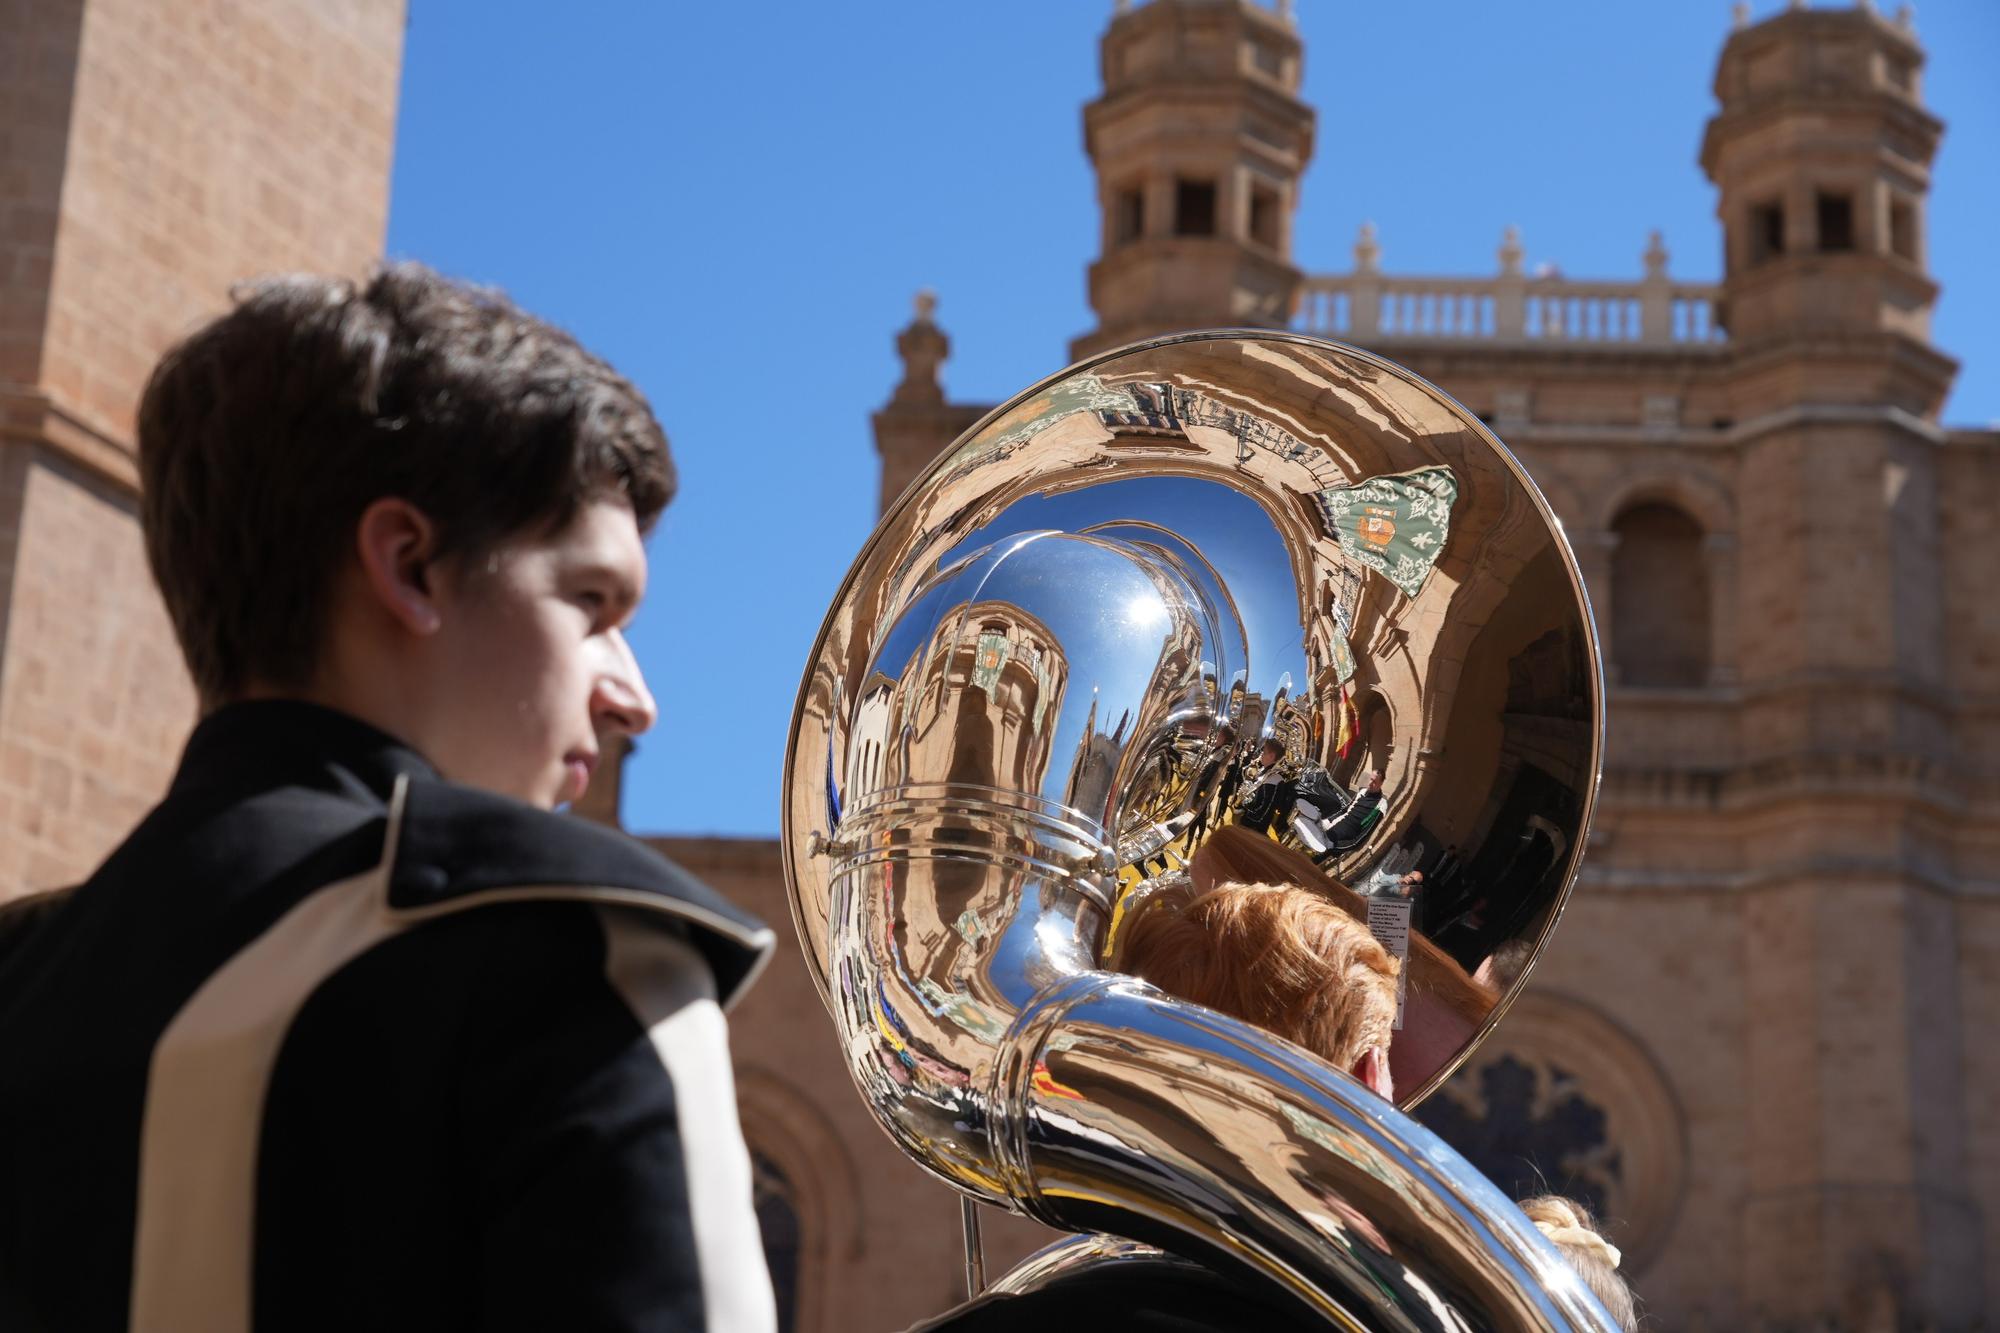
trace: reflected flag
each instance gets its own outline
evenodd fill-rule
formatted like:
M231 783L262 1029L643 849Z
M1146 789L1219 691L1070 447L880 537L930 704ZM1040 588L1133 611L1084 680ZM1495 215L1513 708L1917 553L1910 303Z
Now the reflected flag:
M1346 758L1358 734L1359 726L1358 713L1349 690L1343 682L1340 688L1338 711L1338 729L1335 748L1338 757Z
M1045 1062L1036 1062L1031 1077L1031 1082L1035 1091L1045 1096L1076 1100L1088 1100L1082 1093L1070 1086L1057 1081L1050 1072Z
M973 684L986 692L990 700L1003 669L1011 654L1012 644L1005 634L988 632L981 635L978 640L972 680Z
M1337 622L1331 632L1330 639L1336 682L1344 688L1347 682L1353 678L1357 671L1357 665L1347 636Z
M1090 373L1069 374L1033 398L1016 406L1003 418L969 439L958 457L968 453L985 453L1012 445L1018 445L1076 413L1107 411L1127 414L1140 408L1131 391L1106 385Z
M1417 597L1448 540L1450 512L1459 491L1451 469L1441 465L1405 473L1373 477L1351 486L1329 487L1317 493L1323 518L1350 561L1384 575L1408 597Z

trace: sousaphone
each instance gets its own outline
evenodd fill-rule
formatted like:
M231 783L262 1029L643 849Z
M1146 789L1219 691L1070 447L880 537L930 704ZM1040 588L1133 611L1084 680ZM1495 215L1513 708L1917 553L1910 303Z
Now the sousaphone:
M1092 358L1023 392L972 427L889 509L844 582L812 652L790 737L784 788L785 860L798 932L862 1097L905 1153L962 1195L1078 1234L1000 1281L1010 1291L1157 1250L1255 1284L1334 1327L1395 1330L1611 1328L1610 1320L1512 1202L1409 1114L1499 1023L1558 919L1586 840L1602 747L1603 696L1593 624L1575 561L1546 502L1507 449L1469 412L1406 370L1357 349L1276 331L1223 331L1166 337ZM1399 1024L1389 1049L1399 1106L1288 1041L1104 967L1119 923L1162 886L1201 880L1213 859L1314 888L1361 917L1406 961Z

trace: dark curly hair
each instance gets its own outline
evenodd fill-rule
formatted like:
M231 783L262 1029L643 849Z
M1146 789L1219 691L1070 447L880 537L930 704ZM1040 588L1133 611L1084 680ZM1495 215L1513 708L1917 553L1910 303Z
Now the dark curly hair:
M421 508L437 527L440 558L475 559L516 533L558 530L586 500L614 494L629 500L643 532L673 495L675 473L663 432L641 392L567 334L521 311L501 293L446 279L420 264L386 266L365 284L314 276L273 276L237 289L234 307L168 352L151 375L137 415L142 514L149 560L204 705L226 702L254 683L293 689L307 682L322 651L330 592L362 512L380 497L397 496Z

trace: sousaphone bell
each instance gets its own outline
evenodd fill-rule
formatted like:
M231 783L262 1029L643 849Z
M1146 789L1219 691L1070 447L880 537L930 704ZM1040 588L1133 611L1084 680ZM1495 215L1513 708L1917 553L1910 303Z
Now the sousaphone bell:
M799 933L861 1095L902 1151L962 1195L1078 1234L1000 1281L1013 1290L1152 1247L1260 1285L1334 1327L1403 1330L1612 1328L1609 1318L1514 1204L1409 1114L1498 1024L1559 917L1584 845L1601 757L1603 697L1593 625L1576 563L1546 502L1512 456L1474 416L1413 374L1364 351L1277 331L1222 331L1171 336L1095 357L1025 391L969 429L888 511L845 580L811 655L789 742L784 787L785 863ZM1369 916L1404 958L1400 1026L1389 1046L1399 1107L1297 1045L1103 967L1122 915L1226 850Z

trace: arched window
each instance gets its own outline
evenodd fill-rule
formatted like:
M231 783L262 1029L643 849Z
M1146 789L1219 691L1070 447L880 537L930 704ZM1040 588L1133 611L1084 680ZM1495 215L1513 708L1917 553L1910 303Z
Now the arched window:
M1386 703L1378 694L1369 689L1355 702L1357 732L1356 739L1345 757L1337 762L1333 770L1335 781L1357 791L1366 784L1367 774L1376 769L1386 769L1393 746L1393 719Z
M1514 1200L1552 1192L1581 1201L1595 1217L1607 1218L1615 1193L1624 1187L1622 1156L1608 1138L1606 1113L1567 1072L1556 1066L1503 1054L1479 1067L1477 1083L1453 1088L1458 1095L1432 1097L1416 1115Z
M1362 723L1361 734L1366 746L1366 766L1360 774L1364 785L1369 771L1386 770L1393 748L1393 721L1388 706L1377 697L1374 705L1365 716Z
M1707 683L1710 663L1710 594L1701 527L1679 507L1663 502L1642 502L1625 509L1613 524L1611 654L1620 684L1667 687L1697 687Z
M1633 1035L1586 1005L1531 987L1510 1010L1501 1030L1416 1112L1418 1119L1448 1142L1513 1198L1553 1192L1580 1200L1606 1224L1612 1242L1625 1252L1621 1273L1642 1273L1664 1245L1688 1184L1686 1126L1670 1086L1647 1050Z
M800 1220L793 1202L791 1184L775 1164L762 1153L752 1151L753 1205L761 1232L763 1247L774 1291L778 1333L792 1333L796 1323L801 1234Z

